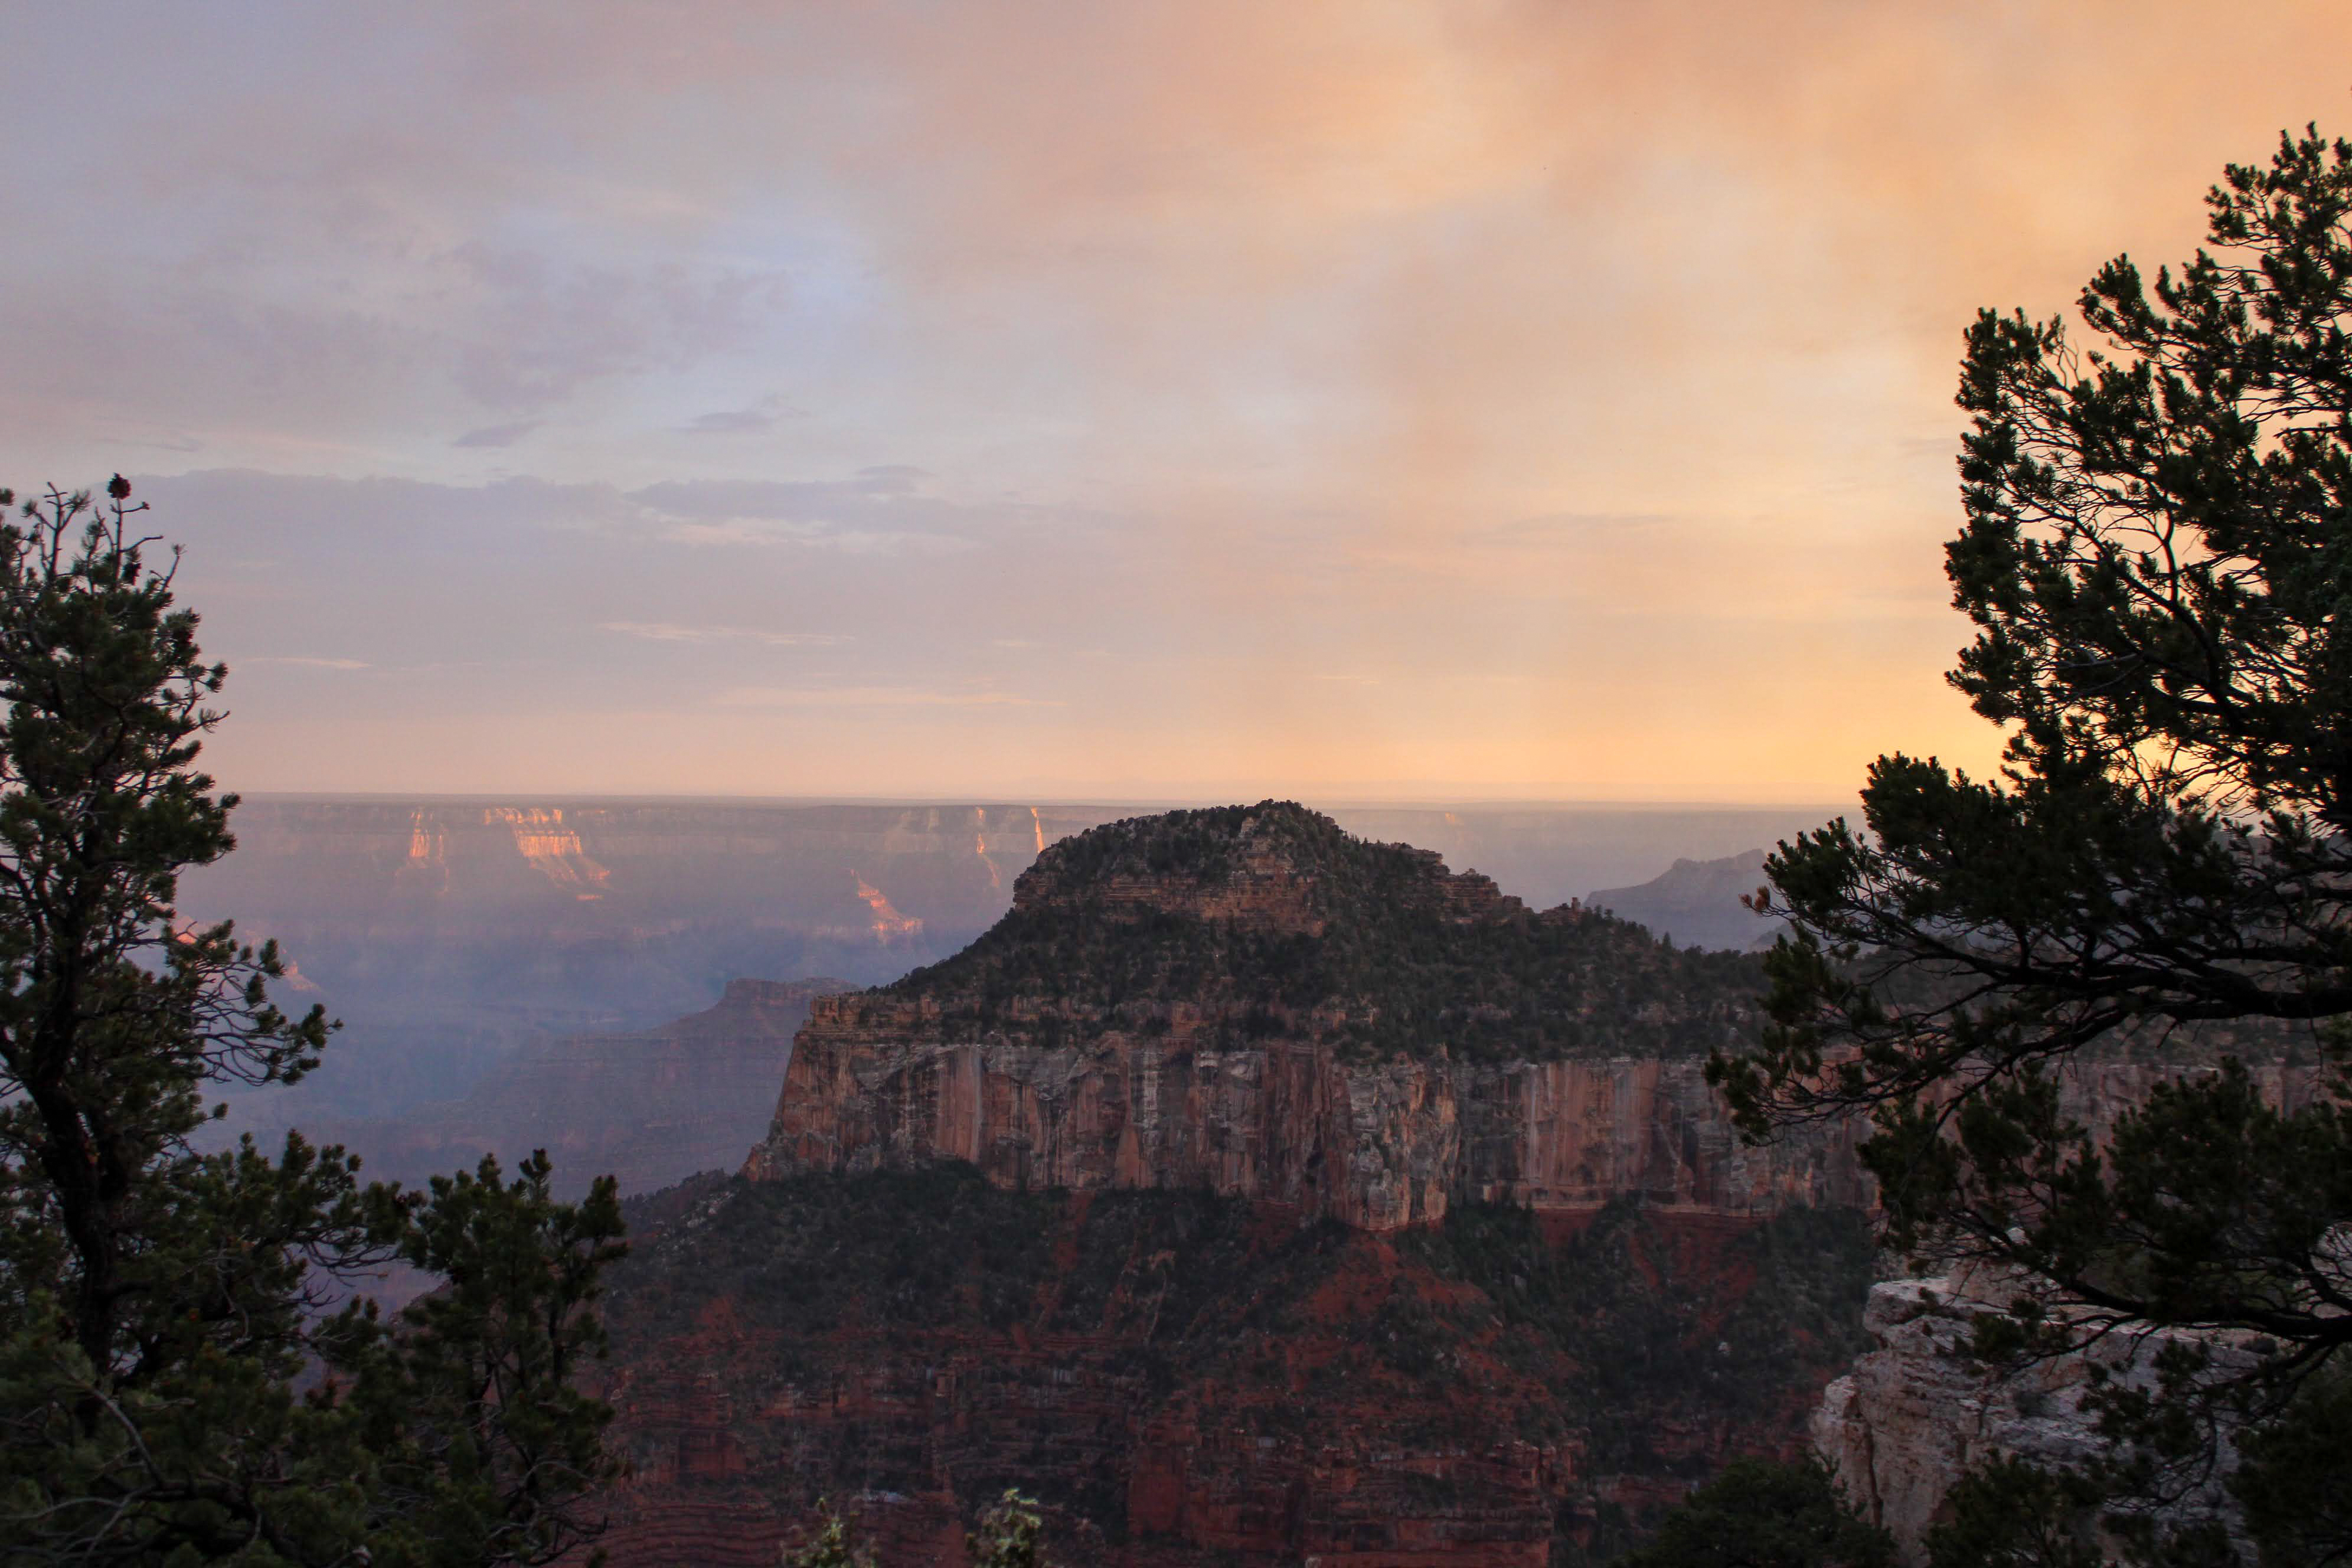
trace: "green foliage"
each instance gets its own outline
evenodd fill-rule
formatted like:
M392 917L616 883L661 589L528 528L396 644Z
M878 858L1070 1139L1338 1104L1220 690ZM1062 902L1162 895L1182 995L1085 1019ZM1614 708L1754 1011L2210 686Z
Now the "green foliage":
M356 1160L290 1135L274 1157L251 1142L205 1155L189 1147L213 1085L291 1083L316 1065L331 1029L320 1010L291 1018L268 998L286 969L274 945L241 943L230 925L186 927L173 909L179 873L229 851L229 798L193 766L226 671L200 658L194 614L173 605L172 566L153 567L119 477L103 502L51 490L0 535L0 1563L342 1564L544 1563L583 1538L578 1495L609 1470L596 1446L604 1414L565 1383L599 1341L589 1306L599 1269L617 1255L618 1215L608 1184L582 1209L548 1202L542 1160L509 1187L492 1166L423 1195L359 1183ZM398 1257L446 1276L451 1290L384 1322L369 1306L322 1313L361 1275Z
M2265 1563L2321 1563L2341 1562L2352 1555L2352 1489L2322 1483L2341 1475L2352 1446L2352 1372L2338 1360L2307 1381L2274 1418L2239 1436L2245 1461L2232 1486Z
M1044 1521L1035 1501L1009 1488L982 1517L977 1529L965 1537L972 1568L1050 1568L1042 1552ZM817 1504L818 1529L804 1545L783 1552L780 1568L876 1568L873 1551L855 1548L850 1524L824 1499Z
M610 1410L572 1385L585 1361L603 1358L607 1336L593 1311L604 1270L625 1254L614 1178L599 1177L582 1205L559 1204L549 1196L550 1162L539 1151L506 1183L494 1157L485 1156L476 1173L432 1178L429 1199L413 1211L401 1241L404 1260L444 1282L404 1310L390 1332L362 1306L349 1307L321 1335L319 1347L329 1368L352 1379L348 1407L382 1479L370 1547L376 1563L464 1568L490 1542L501 1561L547 1563L598 1531L583 1505L590 1491L619 1472L600 1441Z
M1547 1239L1535 1214L1510 1205L1452 1205L1442 1227L1401 1236L1398 1246L1441 1275L1478 1286L1534 1356L1589 1415L1589 1454L1597 1466L1634 1468L1654 1465L1645 1436L1661 1420L1758 1419L1801 1403L1867 1346L1860 1311L1877 1270L1868 1220L1852 1210L1796 1208L1774 1216L1725 1243L1718 1257L1696 1256L1654 1239L1638 1197L1614 1200L1584 1230L1556 1244Z
M1171 813L1108 825L1054 845L1026 874L1014 909L964 952L881 989L883 995L940 999L939 1029L965 1037L1001 1029L1048 1045L1075 1045L1118 1028L1149 1037L1164 1027L1166 1007L1177 1003L1223 1013L1232 1047L1301 1032L1317 1014L1345 1055L1450 1054L1476 1060L1545 1059L1610 1050L1696 1057L1727 1043L1745 1026L1760 972L1753 956L1675 949L1630 921L1577 908L1533 913L1509 900L1481 908L1462 902L1428 851L1352 839L1327 818L1289 803L1268 803ZM1121 885L1142 878L1205 893L1263 891L1265 867L1276 868L1320 929L1300 929L1240 918L1204 918L1125 900Z
M1859 1519L1837 1494L1829 1472L1817 1462L1787 1463L1751 1458L1735 1461L1663 1519L1651 1543L1617 1560L1620 1568L1895 1568L1894 1542L1885 1531Z
M875 1559L871 1550L854 1550L848 1523L832 1507L828 1500L820 1500L816 1509L820 1524L814 1536L798 1550L787 1549L781 1558L781 1568L875 1568Z
M730 1182L708 1216L666 1234L642 1266L626 1271L614 1288L639 1306L633 1321L646 1320L653 1298L665 1298L664 1318L723 1294L737 1300L756 1325L795 1334L819 1334L845 1323L875 1323L922 1328L973 1321L999 1329L1027 1316L1051 1260L1051 1235L1067 1200L1060 1194L1008 1192L993 1187L971 1165L945 1162L912 1171L806 1175L769 1183Z
M1008 1489L996 1504L983 1518L978 1530L966 1537L973 1568L1048 1568L1041 1554L1043 1520L1033 1499L1024 1498L1018 1490Z
M2106 1560L2096 1538L2100 1492L2081 1478L2011 1458L1998 1458L1963 1477L1945 1500L1948 1517L1931 1528L1927 1542L1930 1568L2099 1568Z
M995 1188L967 1164L922 1169L702 1185L615 1275L609 1309L617 1352L633 1368L660 1368L692 1325L720 1322L759 1349L734 1396L745 1413L858 1383L875 1398L874 1412L829 1418L820 1437L746 1415L731 1435L754 1465L815 1495L950 1485L973 1521L1013 1486L1050 1519L1086 1522L1112 1542L1128 1539L1132 1452L1093 1424L1133 1434L1170 1412L1198 1426L1310 1454L1341 1418L1373 1441L1433 1452L1484 1452L1510 1434L1536 1443L1576 1442L1596 1472L1697 1477L1705 1462L1661 1457L1651 1435L1663 1431L1793 1432L1822 1384L1862 1347L1861 1309L1874 1271L1868 1219L1855 1212L1794 1210L1744 1230L1677 1229L1633 1200L1614 1205L1574 1235L1554 1240L1526 1209L1461 1205L1442 1226L1383 1237L1269 1216L1259 1205L1200 1191L1014 1192ZM929 1420L974 1436L951 1460L888 1413L908 1397L948 1402ZM1477 1476L1384 1476L1447 1508L1483 1506ZM983 1332L1030 1344L1073 1344L1070 1387L1033 1356L994 1359ZM1074 1408L1074 1423L1036 1420L1038 1407ZM944 1390L925 1368L961 1367Z
M1892 1239L1907 1249L2012 1265L2043 1283L2021 1294L2006 1346L2034 1354L2154 1325L2238 1331L2239 1354L2165 1353L2154 1390L2121 1380L2091 1398L2116 1447L2097 1479L2138 1521L2215 1460L2218 1431L2252 1422L2236 1488L2270 1562L2332 1561L2352 1540L2284 1520L2292 1500L2352 1493L2352 1448L2261 1434L2311 1429L2352 1328L2339 1237L2352 1215L2352 1117L2339 1069L2305 1104L2274 1105L2230 1053L2343 1059L2336 1027L2352 999L2352 143L2285 136L2268 167L2232 166L2209 197L2210 248L2149 284L2127 258L2101 268L2079 301L2097 351L2077 351L2062 323L1984 312L1969 333L1958 400L1974 418L1960 467L1967 526L1946 552L1956 603L1978 626L1950 679L2008 737L2000 778L1983 782L1913 757L1883 757L1869 771L1861 832L1841 820L1779 848L1762 905L1796 931L1769 956L1770 1020L1759 1048L1710 1063L1750 1131L1865 1109L1876 1121L1864 1156L1881 1181ZM2102 1149L2060 1094L2066 1071L2122 1054L2158 1051L2194 1068L2126 1113Z

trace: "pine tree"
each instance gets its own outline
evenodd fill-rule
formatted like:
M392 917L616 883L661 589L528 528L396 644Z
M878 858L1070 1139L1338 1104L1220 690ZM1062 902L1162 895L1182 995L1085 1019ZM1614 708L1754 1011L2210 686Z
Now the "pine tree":
M229 1152L199 1154L190 1143L219 1087L292 1084L318 1064L332 1027L318 1007L295 1018L268 999L287 968L275 945L182 921L174 906L179 873L228 853L233 806L194 765L226 672L200 656L195 614L173 603L176 552L159 564L119 475L103 500L51 490L0 529L0 1563L543 1563L593 1531L582 1495L613 1469L597 1439L607 1413L570 1385L602 1338L591 1310L599 1272L621 1252L618 1205L609 1178L580 1206L551 1203L542 1158L508 1183L492 1162L421 1194L360 1182L356 1159L291 1135L273 1156L246 1139ZM363 1301L324 1311L352 1279L398 1256L444 1277L445 1290L388 1321Z
M1043 1558L1043 1519L1035 1500L1011 1488L1003 1493L996 1506L983 1515L979 1529L966 1537L973 1568L1049 1568Z
M2236 1489L2268 1562L2341 1562L2352 1549L2340 1497L2352 1495L2352 1447L2322 1439L2350 1426L2352 1109L2341 1073L2352 994L2352 147L2309 131L2284 138L2268 167L2232 165L2209 196L2210 248L2149 284L2126 257L2099 270L2079 300L2095 350L2076 349L2063 322L1983 312L1968 334L1958 400L1973 417L1960 466L1966 526L1946 552L1956 603L1978 626L1949 679L2008 737L1999 778L1977 781L1930 760L1884 756L1868 772L1860 830L1842 820L1779 847L1756 903L1795 929L1770 956L1769 1026L1759 1049L1711 1065L1750 1132L1864 1110L1875 1122L1864 1155L1881 1184L1892 1241L1923 1255L2005 1264L2032 1284L1979 1337L1987 1353L2053 1353L2093 1337L2188 1327L2221 1353L2169 1352L2158 1388L2105 1387L2095 1400L2116 1447L2096 1479L2126 1526L2222 1458L2220 1432L2246 1423ZM2061 1092L2067 1074L2094 1057L2128 1052L2173 1066L2174 1077L2096 1143ZM2281 1106L2222 1046L2330 1063L2314 1102Z
M1894 1544L1885 1531L1859 1519L1838 1494L1830 1473L1817 1462L1784 1462L1748 1458L1736 1460L1665 1516L1650 1544L1617 1560L1617 1568L1895 1568Z

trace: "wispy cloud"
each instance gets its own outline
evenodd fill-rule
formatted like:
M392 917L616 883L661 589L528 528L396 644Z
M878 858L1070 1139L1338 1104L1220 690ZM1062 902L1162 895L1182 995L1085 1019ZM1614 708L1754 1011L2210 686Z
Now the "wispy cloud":
M1064 703L995 690L953 691L910 687L864 686L860 687L741 687L720 692L711 700L717 706L744 708L892 709L978 707L1058 708Z
M1482 538L1495 543L1541 544L1622 534L1653 529L1675 520L1662 513L1559 511L1519 519L1483 531Z
M922 491L923 471L902 466L867 468L847 480L667 480L630 491L626 499L654 514L662 538L670 542L705 546L800 546L863 553L951 551L971 548L971 534L1003 521L1004 508L984 512Z
M540 427L541 421L526 420L478 428L466 432L450 443L454 447L463 448L504 448L511 447Z
M122 437L122 444L131 447L188 454L197 453L205 449L205 442L192 436L164 434L142 437Z
M600 623L598 629L654 641L695 644L730 642L750 642L773 646L835 646L852 640L844 635L785 632L721 625L687 625L656 622L614 621Z
M451 369L457 385L484 406L518 411L551 407L600 380L688 368L745 341L786 301L785 279L780 274L693 268L675 259L653 262L583 260L555 250L513 248L472 239L451 250L443 286L467 306L470 329Z
M708 412L689 421L680 428L684 433L698 435L736 435L762 433L772 430L777 421L776 415L755 409Z
M859 470L857 478L866 490L877 494L910 494L919 488L922 481L931 477L928 470L912 465L891 464L866 467Z
M971 550L973 542L929 531L861 527L820 518L798 521L760 519L737 519L716 521L672 521L658 533L666 542L694 546L742 547L794 546L857 554L936 553Z
M699 415L677 428L683 433L696 435L755 435L772 432L782 419L804 416L804 411L790 407L781 395L771 395L751 405L740 408L709 412Z

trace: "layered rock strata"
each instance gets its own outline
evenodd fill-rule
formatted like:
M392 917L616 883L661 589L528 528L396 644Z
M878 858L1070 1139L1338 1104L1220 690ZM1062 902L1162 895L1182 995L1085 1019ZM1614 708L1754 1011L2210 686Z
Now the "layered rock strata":
M1743 1144L1704 1076L1701 1059L1631 1057L1488 1065L1438 1059L1351 1064L1312 1040L1236 1049L1196 1047L1181 1015L1164 1035L1050 1050L1004 1040L929 1043L917 1007L877 1009L859 997L821 998L798 1039L772 1128L743 1167L755 1179L812 1170L858 1171L962 1159L1007 1187L1204 1187L1222 1194L1265 1197L1360 1228L1381 1230L1437 1220L1460 1197L1579 1211L1632 1194L1663 1206L1727 1215L1765 1215L1793 1204L1864 1205L1870 1197L1848 1124L1759 1147Z

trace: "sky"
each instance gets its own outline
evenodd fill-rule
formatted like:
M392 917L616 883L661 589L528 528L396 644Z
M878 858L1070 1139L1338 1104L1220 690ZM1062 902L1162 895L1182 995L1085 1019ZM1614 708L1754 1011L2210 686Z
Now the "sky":
M232 679L208 765L241 789L1005 797L1791 801L1850 796L1872 756L1902 750L1984 770L1999 740L1941 680L1969 628L1948 605L1940 544L1957 530L1955 374L1961 332L1980 306L2057 314L2107 258L2185 258L2223 163L2265 160L2284 126L2352 131L2352 13L2329 4L1574 4L1529 0L916 0L836 4L90 4L0 9L11 124L0 145L0 480L23 491L131 475Z

